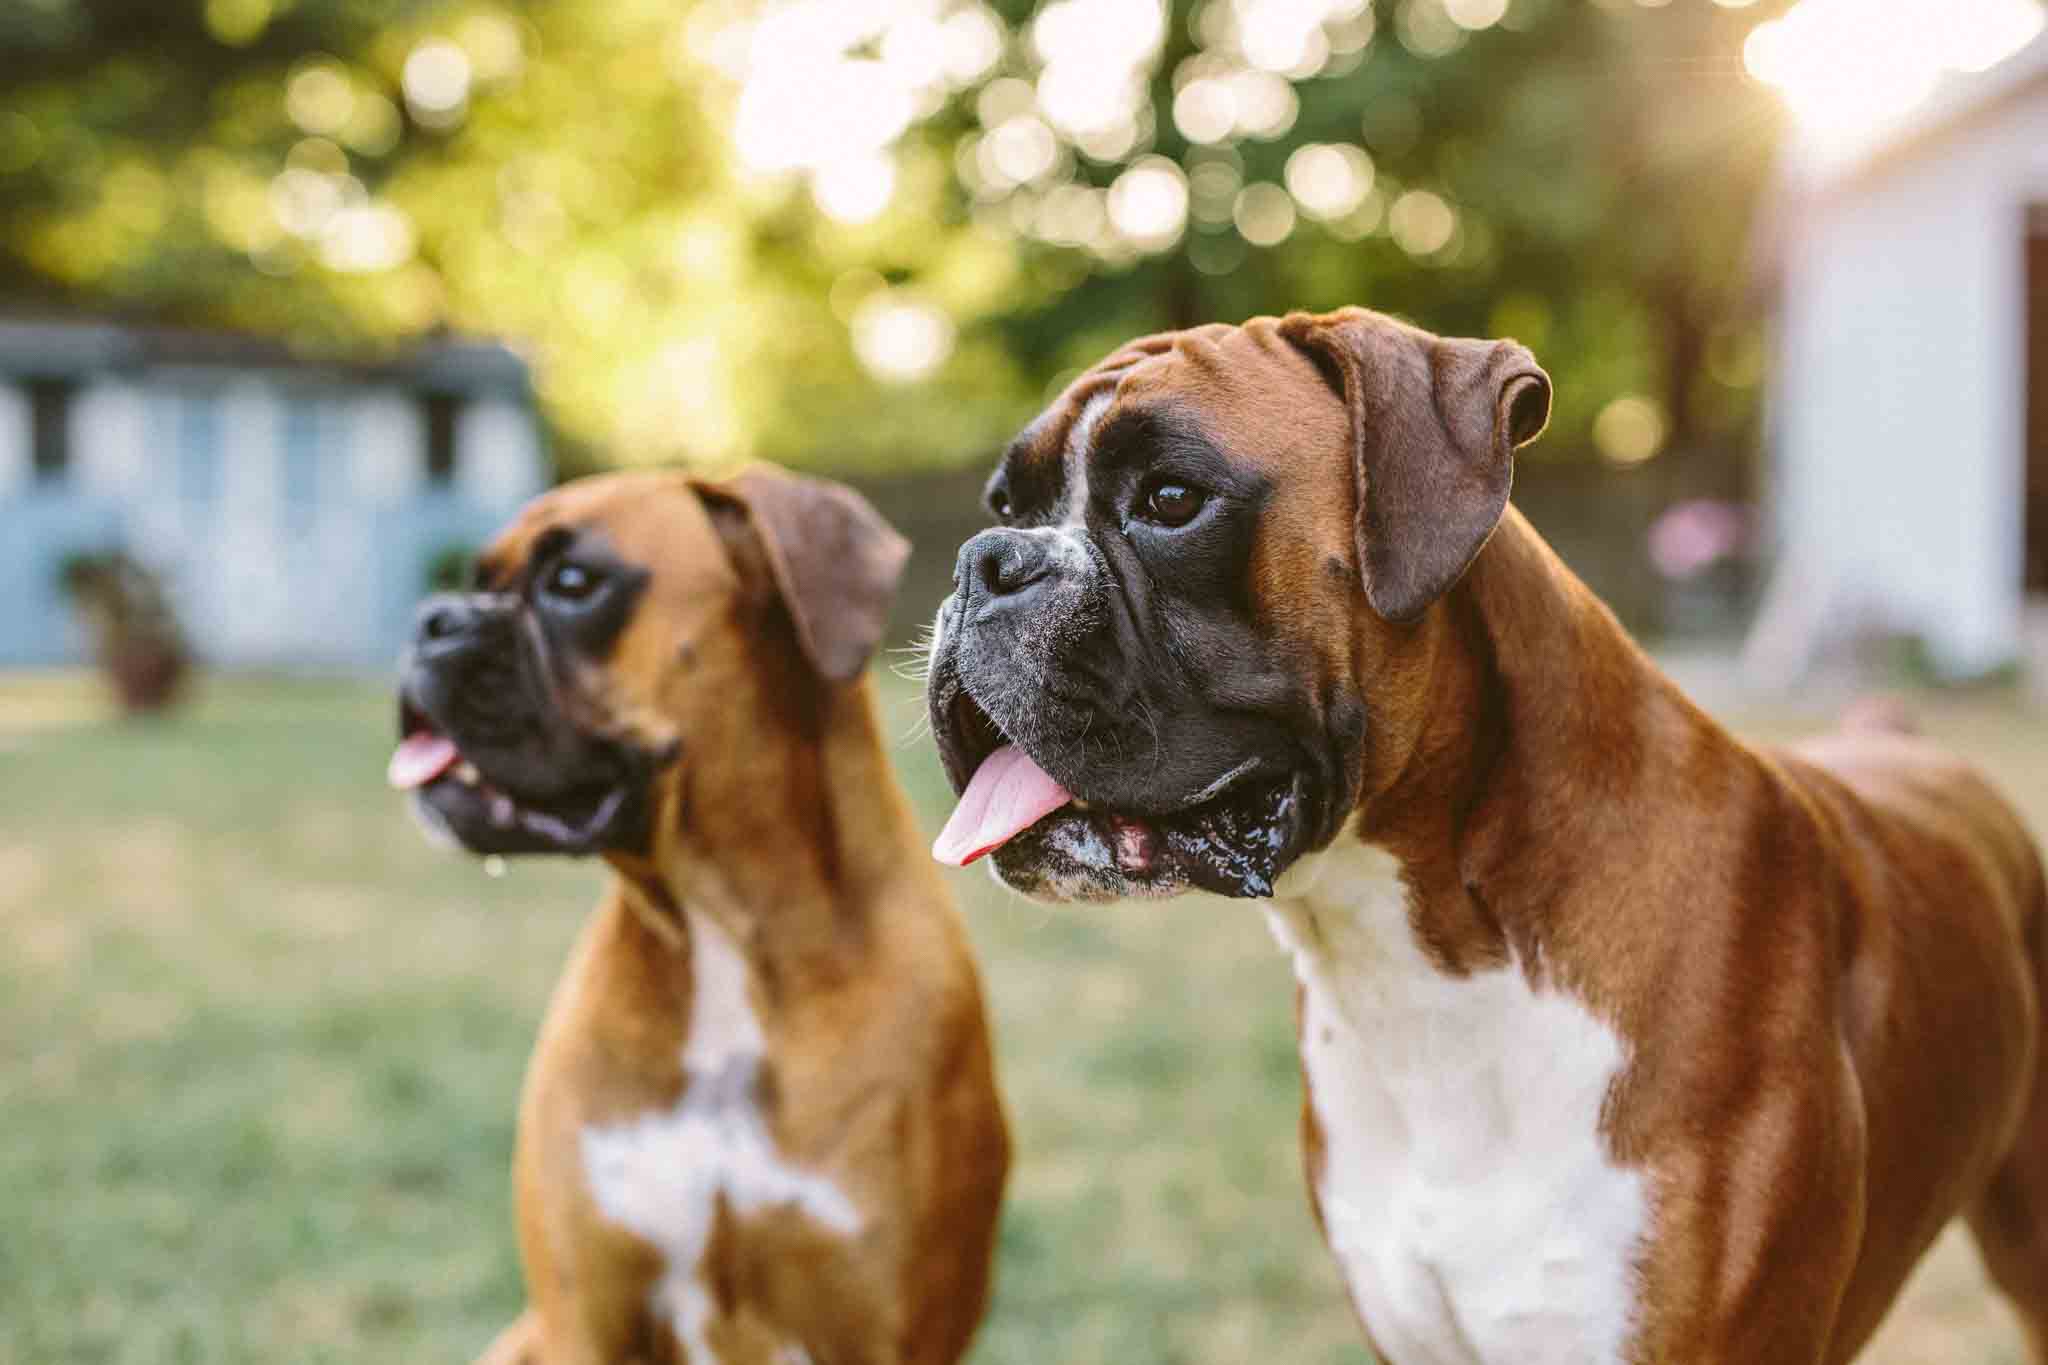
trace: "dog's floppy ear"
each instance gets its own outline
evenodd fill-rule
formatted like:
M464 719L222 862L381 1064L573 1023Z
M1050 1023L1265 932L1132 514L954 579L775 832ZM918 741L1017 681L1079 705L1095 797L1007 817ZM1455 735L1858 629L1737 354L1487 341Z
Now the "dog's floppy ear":
M777 592L792 619L799 644L819 674L839 683L859 675L882 637L910 546L861 495L842 485L758 465L721 484L698 484L701 493L742 507Z
M1395 624L1413 621L1456 582L1480 552L1505 510L1510 492L1514 450L1539 436L1548 420L1552 385L1529 351L1515 342L1440 338L1360 307L1322 315L1290 314L1280 322L1280 333L1317 363L1349 409L1358 497L1355 532L1367 599L1377 614Z

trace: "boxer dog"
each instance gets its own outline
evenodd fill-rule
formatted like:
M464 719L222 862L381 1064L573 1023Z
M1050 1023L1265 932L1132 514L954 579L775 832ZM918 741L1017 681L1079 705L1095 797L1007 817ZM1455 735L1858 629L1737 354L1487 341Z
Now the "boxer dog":
M961 1357L982 1313L1008 1150L976 975L961 926L886 759L865 665L880 636L908 546L856 494L838 486L759 470L718 486L663 472L580 480L539 498L481 554L472 591L429 599L407 656L392 777L428 823L478 854L599 854L617 872L556 991L526 1079L515 1159L519 1236L531 1307L484 1356L491 1365L945 1365Z
M1963 1214L2042 1353L2048 1345L2048 1089L2038 1085L2044 894L2041 861L2017 815L1968 767L1916 738L1867 727L1784 752L1746 746L1688 702L1508 504L1512 455L1547 423L1550 381L1519 344L1439 338L1370 311L1351 309L1161 335L1129 344L1075 382L1008 450L987 491L998 526L966 542L933 648L928 704L959 806L934 851L955 864L986 853L1007 885L1055 901L1207 891L1260 900L1297 973L1307 1175L1318 1217L1375 1352L1394 1365L1813 1365L1850 1359L1944 1223Z

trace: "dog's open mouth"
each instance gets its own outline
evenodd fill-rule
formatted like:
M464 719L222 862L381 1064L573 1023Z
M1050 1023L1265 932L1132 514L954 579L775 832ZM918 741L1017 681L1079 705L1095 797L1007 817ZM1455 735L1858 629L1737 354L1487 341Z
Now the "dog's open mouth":
M961 867L993 852L1008 876L1013 863L1058 864L1106 887L1163 894L1192 887L1236 897L1267 898L1305 828L1304 780L1298 775L1274 778L1251 759L1226 772L1198 792L1166 808L1145 811L1094 806L1057 781L1023 748L1007 740L963 688L951 703L955 733L971 755L980 755L956 807L932 848L938 861Z
M568 791L542 804L517 797L490 782L476 764L464 756L454 739L436 729L431 719L409 702L400 701L399 741L387 765L387 780L393 788L411 793L429 819L476 853L586 853L595 851L620 819L629 793L625 785L609 784Z

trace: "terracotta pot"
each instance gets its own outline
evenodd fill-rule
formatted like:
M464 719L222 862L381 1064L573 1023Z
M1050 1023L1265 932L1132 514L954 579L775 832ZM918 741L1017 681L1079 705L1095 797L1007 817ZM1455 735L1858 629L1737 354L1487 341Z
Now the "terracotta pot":
M178 649L153 641L128 641L106 650L101 661L124 710L138 715L162 711L176 700L186 674L186 660Z

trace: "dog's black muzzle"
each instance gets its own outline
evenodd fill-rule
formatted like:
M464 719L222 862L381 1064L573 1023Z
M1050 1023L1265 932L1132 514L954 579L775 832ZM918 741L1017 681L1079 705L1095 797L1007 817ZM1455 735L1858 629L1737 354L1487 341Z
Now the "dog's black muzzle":
M438 737L453 743L457 758L414 790L422 814L473 852L490 854L545 853L584 854L645 846L646 792L657 761L633 744L577 723L546 634L515 594L443 593L422 603L401 672L399 723L402 744Z

